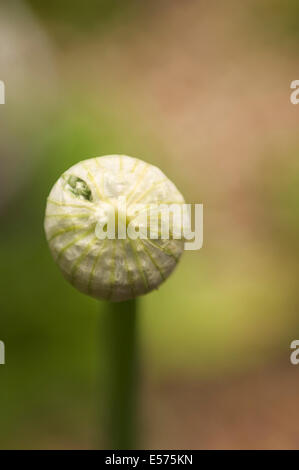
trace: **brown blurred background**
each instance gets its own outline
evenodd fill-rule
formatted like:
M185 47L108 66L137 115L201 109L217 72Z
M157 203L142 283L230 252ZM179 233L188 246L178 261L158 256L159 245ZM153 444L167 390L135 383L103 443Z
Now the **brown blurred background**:
M198 252L186 252L173 276L160 290L141 299L140 319L141 407L142 424L140 447L155 449L290 449L299 448L299 409L297 403L299 366L290 365L290 342L299 337L298 253L299 152L299 107L290 104L290 82L299 78L298 56L299 34L299 6L296 0L193 1L155 0L151 2L108 0L78 2L29 0L0 3L0 79L6 84L6 104L0 106L0 175L1 257L0 338L6 345L6 366L0 366L0 405L1 411L0 448L100 448L103 434L97 411L101 396L101 371L105 358L101 353L101 312L103 305L78 293L63 280L49 254L43 231L43 214L48 191L62 172L74 163L88 157L118 153L136 156L157 165L176 183L188 202L204 203L204 247Z

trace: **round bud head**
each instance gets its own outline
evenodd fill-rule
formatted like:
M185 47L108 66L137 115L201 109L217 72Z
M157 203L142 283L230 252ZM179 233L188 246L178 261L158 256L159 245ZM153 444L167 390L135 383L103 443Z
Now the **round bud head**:
M59 178L52 189L47 201L45 221L45 231L51 252L63 274L77 289L94 297L114 301L128 300L157 288L170 275L182 254L184 243L182 237L174 237L173 215L170 214L168 225L169 235L162 229L161 216L171 207L180 207L184 203L184 199L173 183L156 167L134 158L121 155L112 155L89 159L74 165Z

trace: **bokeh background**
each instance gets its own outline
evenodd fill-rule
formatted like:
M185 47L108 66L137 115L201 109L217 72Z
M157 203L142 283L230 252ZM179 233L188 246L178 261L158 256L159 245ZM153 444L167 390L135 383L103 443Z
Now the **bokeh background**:
M0 244L0 338L6 345L6 365L0 367L0 449L51 449L102 448L104 437L98 409L102 399L102 373L105 357L101 349L101 317L104 305L75 291L60 274L50 256L43 230L44 205L51 186L65 169L84 158L114 153L128 154L158 165L183 193L188 202L204 203L204 246L199 252L186 252L173 276L156 292L141 299L139 320L141 385L140 413L141 417L140 447L148 449L291 449L299 447L299 366L290 365L290 342L299 337L298 251L299 223L298 215L299 193L299 107L290 103L290 82L298 78L299 10L297 0L219 0L205 1L153 0L146 2L131 0L87 0L83 3L69 1L14 1L0 3L0 79L6 83L6 104L0 107L0 211L1 221Z

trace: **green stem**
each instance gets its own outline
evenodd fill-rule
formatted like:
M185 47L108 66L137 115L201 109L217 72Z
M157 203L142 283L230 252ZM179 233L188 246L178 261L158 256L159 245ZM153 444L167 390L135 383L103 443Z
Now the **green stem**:
M105 390L104 410L105 414L106 438L106 448L113 449L136 449L136 439L137 383L137 327L136 320L137 314L136 299L128 301L116 303L112 302L107 302L104 314L103 331L105 352L104 359L106 367L105 380L104 386Z

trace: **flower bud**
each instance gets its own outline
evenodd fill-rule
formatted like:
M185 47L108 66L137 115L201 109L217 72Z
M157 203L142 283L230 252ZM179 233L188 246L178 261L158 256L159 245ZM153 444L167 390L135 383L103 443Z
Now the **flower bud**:
M96 298L117 301L127 300L146 293L157 288L170 275L182 254L184 243L182 239L171 235L175 231L170 221L169 237L161 236L160 224L161 215L160 206L176 204L180 206L184 203L184 199L173 183L156 167L134 158L121 155L112 155L89 159L74 165L59 178L52 189L47 201L45 221L45 231L51 252L63 274L77 289Z

